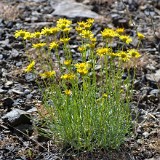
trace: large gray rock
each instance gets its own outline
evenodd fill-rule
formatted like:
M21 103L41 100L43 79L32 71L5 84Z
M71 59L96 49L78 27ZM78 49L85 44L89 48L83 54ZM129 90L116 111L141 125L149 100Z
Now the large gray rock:
M96 13L92 11L91 12L92 6L86 6L86 5L82 3L78 3L73 0L51 0L50 3L53 9L54 9L54 13L53 11L52 15L65 16L71 18L78 17L95 18L100 18L100 16Z
M156 83L160 81L160 69L155 72L157 73L150 74L146 74L147 81L148 80L153 81L157 82Z

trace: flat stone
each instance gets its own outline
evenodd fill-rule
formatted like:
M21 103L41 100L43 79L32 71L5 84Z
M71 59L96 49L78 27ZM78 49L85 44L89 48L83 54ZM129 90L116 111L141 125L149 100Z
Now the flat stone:
M55 2L56 1L50 1L50 4L54 10L55 11L51 14L53 15L64 16L72 18L79 17L96 18L100 18L101 16L96 13L90 10L93 8L91 6L87 6L82 3L78 3L73 0L61 0L63 1L59 1Z
M157 73L150 74L146 74L147 81L148 80L158 82L160 79L160 69L155 72Z
M10 125L15 126L22 124L29 124L30 122L30 117L28 113L22 110L18 109L15 109L9 112L5 115L2 117L2 120L9 123Z

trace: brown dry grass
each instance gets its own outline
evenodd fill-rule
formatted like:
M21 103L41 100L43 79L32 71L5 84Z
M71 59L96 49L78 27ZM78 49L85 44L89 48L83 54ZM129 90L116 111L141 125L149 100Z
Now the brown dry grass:
M5 2L0 2L0 18L2 18L6 20L12 20L12 21L16 19L20 14L20 12L18 10L17 6L12 6L11 4L3 3Z

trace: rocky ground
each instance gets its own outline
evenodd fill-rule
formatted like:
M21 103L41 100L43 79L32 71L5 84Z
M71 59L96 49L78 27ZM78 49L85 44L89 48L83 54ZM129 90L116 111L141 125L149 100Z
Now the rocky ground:
M160 0L126 0L120 1L110 0L106 1L86 0L64 0L60 1L56 0L1 0L0 3L0 159L5 160L37 160L42 159L46 160L65 159L77 159L87 160L91 159L98 160L160 160L160 130L159 126L160 118L160 24ZM138 114L138 119L132 121L135 124L134 135L127 139L124 145L117 151L96 151L93 153L77 153L66 151L59 151L57 147L49 140L45 139L37 134L30 119L34 118L37 112L37 108L41 109L40 104L41 96L36 85L34 75L30 74L24 74L22 70L27 65L27 60L22 43L15 39L13 35L16 30L21 29L25 29L31 31L45 27L54 25L57 19L62 16L68 17L73 20L73 23L87 17L96 18L96 22L94 25L94 32L96 36L104 27L124 27L130 35L134 35L136 30L142 32L146 37L140 48L142 56L138 64L138 69L135 83L133 100L131 103L131 109L134 111L133 116ZM138 45L136 39L132 44L134 46ZM77 53L75 52L75 58Z

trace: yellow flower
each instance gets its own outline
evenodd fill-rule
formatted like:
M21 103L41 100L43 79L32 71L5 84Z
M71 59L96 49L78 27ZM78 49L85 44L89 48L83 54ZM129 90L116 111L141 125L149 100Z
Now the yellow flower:
M141 40L145 38L144 34L143 34L139 32L137 32L138 39Z
M33 36L31 33L27 32L26 31L25 37L24 35L23 39L28 40L29 40L34 37Z
M27 33L29 33L23 30L17 30L14 35L16 39L17 38L20 37L24 38L26 34Z
M71 64L71 60L64 60L64 63L63 61L64 65L69 66Z
M35 65L35 61L33 61L26 67L25 72L30 72L33 68Z
M126 61L130 60L131 56L130 58L130 54L129 56L126 52L123 51L119 51L121 52L118 52L118 57L119 55L120 60L125 61Z
M71 90L67 89L64 91L65 94L69 96L70 95L72 94Z
M75 29L79 34L82 32L83 28L81 27L76 26Z
M91 31L87 30L82 30L81 34L80 34L83 38L90 39L94 37L93 33Z
M65 74L61 76L61 79L67 80L71 80L75 79L75 75L72 73L67 73L69 74Z
M101 32L102 37L106 39L111 38L117 37L118 35L118 33L113 30L109 28L107 28L102 31Z
M97 55L101 56L106 55L110 55L111 51L112 51L111 48L98 48L97 51Z
M67 44L69 42L70 38L61 38L60 41L61 42L65 44Z
M32 47L38 49L42 48L42 47L46 46L46 43L36 43L38 44L33 44Z
M120 34L124 33L124 28L117 28L116 31L119 35Z
M53 42L50 43L49 48L50 50L55 49L59 48L58 47L58 44L57 43L53 41Z
M41 32L36 32L31 35L35 38L40 38L41 34Z
M87 23L93 24L94 23L94 19L90 18L88 20L87 18Z
M85 62L86 63L79 63L75 64L76 69L77 67L77 72L83 75L87 74L90 67L89 63Z
M139 58L141 56L139 52L135 49L131 49L127 51L129 55L133 58Z
M44 27L41 32L41 35L45 35L48 36L52 34L52 29L45 27Z
M124 43L128 44L132 42L132 38L128 36L124 35L120 35L119 37Z
M53 35L57 33L58 33L59 29L57 27L54 27L50 28L50 30Z
M56 72L54 71L47 71L45 72L40 74L40 77L43 78L41 79L50 78L56 74Z
M105 92L102 96L104 98L108 98L108 96Z
M64 29L69 28L72 22L72 21L65 19L60 18L57 22L56 27L59 29L63 31Z

